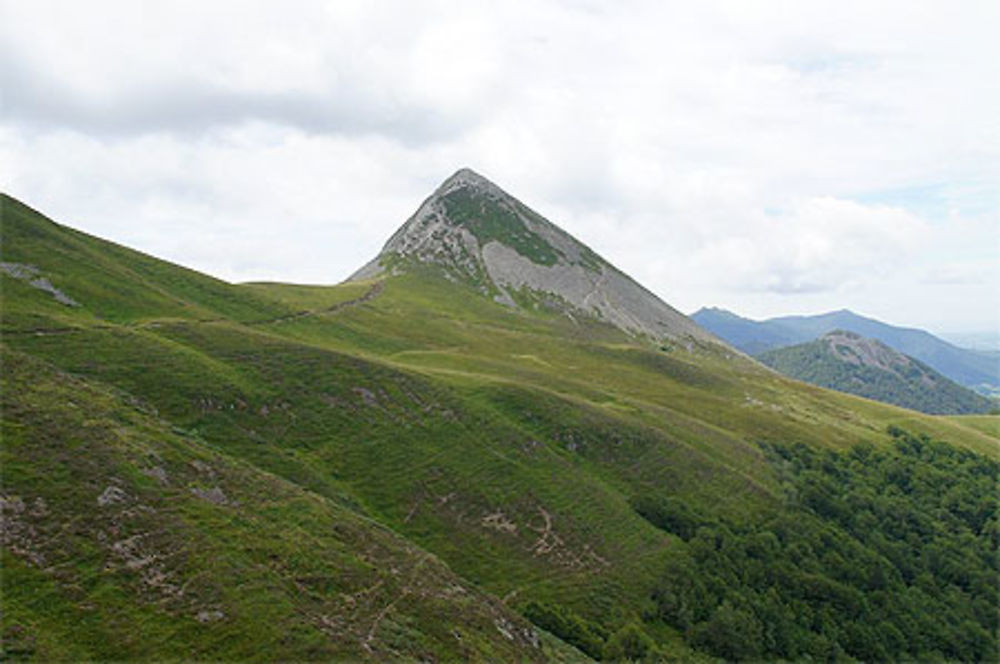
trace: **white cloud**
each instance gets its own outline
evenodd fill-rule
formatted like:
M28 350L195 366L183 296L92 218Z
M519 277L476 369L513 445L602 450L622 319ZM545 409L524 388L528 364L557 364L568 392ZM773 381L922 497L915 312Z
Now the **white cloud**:
M293 2L66 2L0 0L0 75L4 82L0 138L1 186L57 219L225 278L336 281L367 260L440 180L463 164L476 168L577 235L681 309L721 303L753 316L867 304L869 313L913 324L936 326L938 308L976 328L991 320L975 302L1000 287L996 270L976 267L994 260L1000 209L1000 90L1000 51L993 32L1000 21L1000 6L989 2L704 2ZM930 279L941 306L911 297L910 291Z
M797 202L788 212L760 215L715 241L707 241L692 260L695 270L717 286L738 290L800 293L829 291L843 285L879 279L912 259L914 249L925 243L930 230L927 223L903 210L880 206L874 207L832 198L812 198Z

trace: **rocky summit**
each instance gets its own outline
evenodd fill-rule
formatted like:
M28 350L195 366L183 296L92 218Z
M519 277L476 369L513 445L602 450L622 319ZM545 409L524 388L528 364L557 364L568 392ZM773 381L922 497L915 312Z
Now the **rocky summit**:
M377 257L351 276L350 281L372 278L387 270L404 271L414 265L433 265L441 268L450 279L469 281L500 303L510 306L543 304L562 309L568 316L591 315L631 334L657 339L718 341L714 337L573 237L479 174L469 169L461 169L442 183L405 224L391 237Z
M878 340L864 337L851 331L835 330L812 342L772 350L757 356L761 361L786 375L822 386L932 414L986 413L996 408L996 402L955 383L919 360L899 352Z
M865 338L858 334L848 331L836 330L823 336L821 340L829 349L833 353L843 361L851 365L871 367L891 372L901 376L916 373L918 380L928 386L933 386L938 380L930 371L923 370L919 364L907 356L894 350L878 340ZM916 372L909 371L912 367L916 367Z

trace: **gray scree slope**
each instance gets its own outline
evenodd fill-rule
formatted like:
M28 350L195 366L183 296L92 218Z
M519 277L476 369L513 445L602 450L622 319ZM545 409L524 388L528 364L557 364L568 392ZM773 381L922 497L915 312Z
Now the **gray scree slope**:
M594 315L629 333L676 340L690 339L723 343L562 230L483 177L468 169L462 169L446 180L387 242L380 254L350 277L348 281L369 279L385 271L387 266L399 267L409 260L440 265L451 278L472 280L504 304L515 305L510 293L524 289L556 296L577 310Z

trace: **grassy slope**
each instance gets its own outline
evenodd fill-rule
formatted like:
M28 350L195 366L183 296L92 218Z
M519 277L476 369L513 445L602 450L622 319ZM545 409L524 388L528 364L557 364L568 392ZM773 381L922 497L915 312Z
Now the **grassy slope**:
M503 308L462 287L423 273L391 278L373 299L342 307L372 290L370 283L324 288L257 284L234 287L208 279L224 295L222 304L186 282L189 273L162 263L153 270L207 313L152 325L107 325L108 314L90 311L91 298L71 293L86 306L65 313L80 330L59 335L17 334L37 324L28 316L47 294L4 286L4 340L19 350L125 392L218 455L247 462L325 500L328 506L365 513L439 556L462 577L518 606L532 599L558 603L613 627L644 610L649 587L662 564L685 545L637 516L628 504L637 494L682 497L693 505L740 520L759 519L777 504L777 483L756 444L762 440L844 448L862 440L884 443L886 426L894 424L996 456L998 439L986 429L882 405L796 383L717 347L661 350L641 345L600 324L578 324L545 310L527 313ZM138 257L123 250L87 288L115 292L118 276ZM66 291L79 282L69 267L49 266L43 252L8 259L12 244L4 237L5 260L33 261L48 274L66 274ZM90 254L104 255L105 244L67 231ZM145 318L177 316L177 312L143 303ZM657 638L684 653L675 635L665 629ZM197 317L229 319L198 323ZM236 321L274 321L246 326Z
M882 437L885 426L906 421L989 455L998 453L995 436L971 436L945 418L936 418L813 387L788 379L719 348L674 349L666 352L632 342L612 329L601 326L581 327L564 318L540 312L530 316L497 306L441 279L409 275L392 279L376 300L329 317L314 316L271 328L274 334L412 370L449 382L494 385L498 383L548 391L601 409L610 416L653 423L656 427L694 427L699 440L707 428L735 443L774 434L820 445L847 446L865 437Z
M74 307L60 304L49 294L3 274L4 308L3 331L31 328L56 328L101 322L116 323L134 323L160 318L207 319L226 317L241 320L273 317L289 313L289 305L260 297L251 290L235 290L227 283L56 224L17 200L0 193L0 250L3 262L40 267L40 274L82 306Z
M949 419L959 425L978 431L994 438L1000 439L1000 417L993 415L963 415L961 416L951 416Z
M250 659L403 658L543 659L543 653L524 637L525 624L494 600L469 587L436 558L356 512L209 448L201 439L185 434L117 392L73 377L26 355L3 351L4 648L8 657L33 656L42 659ZM505 639L497 624L516 635Z
M861 366L847 362L832 351L826 337L811 342L771 350L757 355L759 360L784 374L813 384L928 413L939 414L987 413L996 408L998 403L946 378L918 360L911 360L911 364L895 363L892 371L873 366Z

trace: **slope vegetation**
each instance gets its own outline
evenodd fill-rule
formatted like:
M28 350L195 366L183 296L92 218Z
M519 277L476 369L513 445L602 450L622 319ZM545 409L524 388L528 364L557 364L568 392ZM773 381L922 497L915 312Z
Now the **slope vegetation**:
M5 655L42 660L217 659L227 660L436 658L545 660L545 655L532 629L498 602L462 581L437 559L350 508L211 449L202 439L157 417L149 406L19 353L3 351L3 583Z
M897 444L889 426L942 441L977 459L996 459L1000 442L988 427L916 413L787 380L705 335L650 338L541 293L513 305L498 303L483 284L422 260L386 265L377 277L326 289L272 284L228 285L76 233L28 212L3 225L3 261L31 265L81 306L66 305L14 276L3 275L5 370L4 492L19 533L47 531L31 541L59 550L64 568L89 567L65 579L29 546L5 541L4 600L4 629L43 658L252 658L311 659L339 657L522 660L587 656L609 659L660 655L688 660L729 653L739 637L705 640L710 627L750 615L751 653L786 653L754 636L775 623L748 587L730 596L706 595L691 618L678 619L661 599L681 590L670 574L696 556L699 528L776 532L772 524L799 513L774 446L800 446L817 454L849 454L860 442L885 451ZM864 656L839 615L791 630L800 653ZM957 627L919 652L959 653L951 634L978 617L956 607L975 598L948 576L926 591L956 611ZM122 274L149 260L143 293L168 292L186 304L173 308L116 290ZM835 579L835 560L806 532L798 573ZM202 599L173 603L143 596L145 570ZM15 254L16 243L43 231L65 247L49 265L43 243ZM833 598L818 591L800 600L818 617ZM69 267L88 260L105 267L82 280ZM918 579L894 575L890 593L906 592ZM987 503L975 528L988 532L996 510ZM121 577L94 572L108 565L125 566ZM883 550L871 551L881 565L898 566ZM958 494L947 510L966 509ZM994 643L973 640L973 653Z
M137 323L156 318L177 318L189 320L206 320L224 318L243 320L279 315L290 312L287 305L259 297L251 291L238 291L221 281L54 223L22 203L4 194L0 194L0 248L2 255L0 270L4 291L3 332L13 332L28 329L49 330L100 323Z
M987 413L1000 407L1000 402L984 397L949 380L923 363L900 353L877 341L850 332L834 331L813 342L768 351L757 356L761 361L786 375L818 385L928 413L941 414L964 414Z

